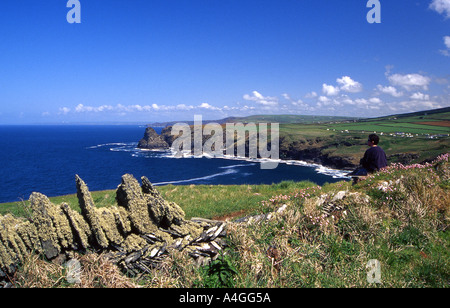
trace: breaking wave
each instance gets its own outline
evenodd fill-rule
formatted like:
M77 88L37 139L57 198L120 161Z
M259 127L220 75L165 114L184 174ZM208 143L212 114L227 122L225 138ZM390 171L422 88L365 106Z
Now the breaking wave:
M183 180L164 182L158 183L158 185L169 184L175 184L192 182L211 179L220 176L232 174L238 172L235 168L250 166L253 166L259 163L270 161L282 164L313 168L317 173L329 176L335 179L349 179L348 174L350 171L339 170L330 168L320 165L297 160L290 160L258 159L225 155L214 156L205 154L201 156L195 156L189 151L184 151L182 154L182 158L190 158L203 157L248 162L246 163L219 167L219 169L225 169L226 171L206 176ZM89 147L86 149L95 149L106 148L110 151L115 152L130 152L132 157L155 158L176 158L175 154L176 152L169 149L167 150L154 150L137 148L137 142L132 142L130 143L109 143L101 144Z
M238 171L234 169L226 169L226 171L206 176L194 178L183 180L169 181L157 183L152 184L157 186L161 185L176 184L180 184L192 182L196 182L200 181L207 180L217 177L222 176L239 173L238 172ZM224 167L219 167L222 168Z

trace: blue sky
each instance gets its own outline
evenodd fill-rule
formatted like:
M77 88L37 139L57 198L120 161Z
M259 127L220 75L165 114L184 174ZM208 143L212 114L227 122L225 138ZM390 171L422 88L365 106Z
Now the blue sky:
M370 117L450 106L450 0L381 0L381 24L370 24L365 17L369 11L366 0L220 0L81 0L81 24L69 24L65 18L69 10L66 0L1 0L0 8L0 124L107 122L148 122L178 120L193 120L194 113L209 119L258 114L348 115Z

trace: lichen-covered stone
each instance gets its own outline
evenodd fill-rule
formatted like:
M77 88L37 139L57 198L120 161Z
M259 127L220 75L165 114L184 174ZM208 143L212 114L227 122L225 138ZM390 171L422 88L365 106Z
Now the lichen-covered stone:
M134 234L130 234L124 241L122 246L126 252L130 253L131 252L140 250L148 246L148 244L146 240L138 235Z
M77 194L82 214L86 220L89 225L95 239L98 245L103 248L106 248L110 245L102 229L100 219L97 214L96 208L91 195L86 184L84 182L77 174L76 177Z
M4 217L0 217L0 245L1 243L0 252L0 257L5 265L9 266L13 264L18 261L22 261L22 253L18 243L16 241L18 237L12 230L16 221L13 221L11 214Z
M0 280L12 275L29 253L42 253L50 260L63 253L69 254L75 251L85 251L92 249L99 251L109 251L112 258L125 270L131 274L144 271L149 272L151 268L159 266L164 257L174 250L185 251L193 257L203 261L215 257L220 249L217 243L208 244L222 233L223 225L212 221L187 221L183 210L175 203L166 201L144 176L142 180L142 187L132 175L127 174L122 177L122 181L117 190L117 198L118 206L103 208L96 207L87 186L80 177L76 176L77 193L81 214L70 208L66 202L56 206L45 196L39 193L34 193L30 196L31 210L31 219L17 218L11 215L0 216Z
M119 205L127 209L131 223L133 229L142 234L153 232L157 229L151 220L148 209L146 200L143 195L142 190L137 180L133 176L129 174L122 175L122 183L118 187L116 194L116 198Z
M24 220L17 224L16 232L22 240L25 245L27 249L27 251L34 251L38 253L42 253L41 249L39 237L37 230L35 225L29 221Z
M190 235L194 238L196 238L201 235L204 229L203 228L200 224L189 221L186 221L179 225L173 225L172 224L171 229L180 234L180 237L184 237L188 235Z
M83 218L80 214L72 210L67 203L61 204L61 208L66 216L70 224L73 235L74 243L73 247L79 247L79 249L86 250L89 246L89 237L91 236L91 232L88 224Z
M101 226L104 232L110 243L115 245L119 245L124 241L124 237L121 234L117 225L116 220L116 216L113 209L101 208L102 209L97 209L98 215L100 219Z
M173 224L180 225L184 221L185 217L185 213L176 203L172 202L168 202L164 200L160 193L155 189L147 177L142 177L142 191L144 195L147 202L149 212L152 218L156 224L166 228L170 227Z
M62 248L65 249L73 248L73 244L74 240L72 230L68 219L64 212L60 206L55 206L54 204L53 208L54 210L52 218L56 229L59 242Z
M116 223L120 232L125 236L125 235L130 233L131 231L131 223L128 216L126 209L122 207L118 207L116 212L115 210L114 214Z
M0 271L7 274L11 273L9 269L15 262L14 262L12 256L11 258L10 250L6 247L4 245L2 241L0 241Z
M38 233L44 253L47 258L51 259L57 256L61 250L58 239L57 231L52 219L51 214L53 211L53 206L49 199L45 196L39 193L32 193L30 198L32 213L32 220L36 227L38 231Z

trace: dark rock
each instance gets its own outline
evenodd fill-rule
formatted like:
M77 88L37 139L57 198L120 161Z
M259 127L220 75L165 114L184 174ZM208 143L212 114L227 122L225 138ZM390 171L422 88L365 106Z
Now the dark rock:
M139 141L138 146L138 148L149 149L154 149L152 150L161 149L167 149L169 148L169 144L159 135L156 132L152 127L147 127L143 138Z
M396 154L390 155L387 157L389 162L396 163L400 163L404 165L407 165L412 163L414 159L415 160L417 159L421 156L419 154L409 153L398 153Z

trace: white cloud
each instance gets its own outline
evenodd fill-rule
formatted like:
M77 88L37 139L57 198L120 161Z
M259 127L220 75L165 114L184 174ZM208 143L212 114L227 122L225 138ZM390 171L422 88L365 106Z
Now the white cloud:
M353 93L357 93L362 91L362 84L354 80L348 76L343 76L342 78L338 78L337 80L338 84L340 84L341 85L340 90L347 92Z
M330 101L331 100L327 97L325 96L321 96L318 98L319 102L325 103Z
M432 1L429 6L430 9L434 10L440 14L442 14L446 16L446 18L450 18L450 0L432 0Z
M198 108L210 110L217 110L215 111L221 110L220 108L216 107L213 106L207 103L202 103L202 104L198 106Z
M448 50L449 48L450 50L450 36L445 36L444 39L444 43Z
M328 97L324 96L320 96L318 99L319 102L318 105L320 107L324 105L329 105L329 104L331 101Z
M288 95L290 94L284 93L281 95L287 100L292 100L290 96Z
M102 106L95 108L94 112L95 111L98 112L109 111L114 109L114 107L109 105L102 105ZM136 106L133 106L133 108L138 108L138 106L141 110L142 108L142 107L138 105L134 105Z
M339 94L340 90L339 87L335 87L331 85L323 84L322 87L322 91L325 95L330 96L334 96L338 94Z
M446 36L442 39L444 40L444 44L446 47L446 49L442 50L440 50L440 53L444 55L445 56L446 56L450 57L450 36Z
M362 84L352 79L352 78L348 76L344 76L336 80L338 84L337 86L329 85L324 83L322 86L322 91L325 95L330 96L334 96L338 95L341 91L352 93L356 93L361 92L363 88Z
M70 108L64 107L60 108L59 109L59 114L61 114L65 115L69 113L70 112Z
M416 100L426 101L430 100L430 96L426 94L424 94L420 92L417 92L413 94L410 97L411 99Z
M376 97L373 97L369 99L369 102L373 104L379 105L382 104L382 100L381 99Z
M300 99L297 100L292 98L291 97L289 94L283 93L285 94L282 94L283 97L290 102L290 105L283 105L283 106L285 110L294 111L304 112L305 111L311 111L315 109Z
M176 107L177 110L191 110L195 108L192 105L178 104Z
M242 97L246 100L249 101L253 101L261 105L268 107L273 107L278 106L278 98L274 97L270 97L268 96L266 97L256 91L254 91L253 90L252 95L246 94Z
M412 100L408 101L402 101L396 105L400 107L399 110L407 112L417 111L424 110L442 108L443 106L437 102L426 100L427 101L419 100Z
M357 105L361 106L365 106L369 104L369 101L368 100L363 98L358 98L360 99L356 99L355 102Z
M311 92L306 94L305 97L306 98L314 98L318 96L318 94L314 91Z
M417 88L421 88L424 90L428 90L428 85L430 84L431 80L429 77L418 74L408 74L404 75L398 74L394 74L388 77L388 78L392 85L401 87L408 91L411 91Z
M403 92L399 92L396 88L392 86L388 86L384 87L381 85L377 85L377 89L381 92L385 94L388 94L394 97L400 97L404 95Z
M346 95L343 95L341 98L341 102L344 104L350 105L354 105L356 103L353 100Z
M86 112L93 111L94 109L94 107L86 106L82 105L84 104L80 104L76 106L75 109L76 112Z

